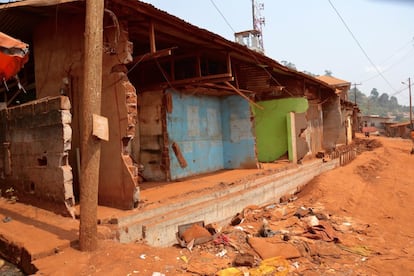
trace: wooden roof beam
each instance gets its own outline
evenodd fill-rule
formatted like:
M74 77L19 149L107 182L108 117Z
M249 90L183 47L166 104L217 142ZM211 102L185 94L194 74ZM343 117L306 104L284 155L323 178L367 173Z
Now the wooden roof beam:
M172 47L170 48L164 49L157 51L144 54L133 58L133 63L138 63L146 61L153 59L170 56L172 55L172 50L176 49L178 47Z

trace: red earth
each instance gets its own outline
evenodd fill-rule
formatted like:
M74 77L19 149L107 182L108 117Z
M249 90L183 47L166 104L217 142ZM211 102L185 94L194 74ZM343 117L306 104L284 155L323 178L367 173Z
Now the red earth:
M279 272L267 275L414 275L414 212L409 211L414 201L414 155L410 154L412 143L408 140L378 137L372 138L361 138L357 140L359 154L355 160L344 166L325 173L311 181L297 194L282 203L278 202L264 206L248 206L237 215L239 219L233 220L233 224L222 227L213 227L218 232L211 241L196 245L191 249L174 246L166 248L154 248L142 243L120 244L113 241L100 239L98 251L92 252L80 252L76 247L68 247L51 256L36 260L35 265L39 270L36 275L215 275L221 270L237 266L239 271L250 271L251 275L255 275L251 267L258 267L264 259L279 256L277 264L273 264ZM217 275L243 275L243 273L230 274L228 270Z

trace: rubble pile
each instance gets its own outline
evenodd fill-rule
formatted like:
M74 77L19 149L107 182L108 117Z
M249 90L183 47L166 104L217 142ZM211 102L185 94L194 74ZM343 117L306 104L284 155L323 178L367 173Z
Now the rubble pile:
M214 224L204 225L200 221L191 226L187 225L185 230L178 234L180 245L188 249L181 257L183 264L182 268L183 272L201 275L217 275L222 276L237 275L313 275L345 273L350 275L359 274L368 268L361 268L370 256L378 253L363 245L364 238L368 235L370 229L369 225L358 223L349 218L342 218L330 213L320 204L313 206L302 206L297 204L294 198L290 198L288 202L271 204L264 206L249 206L233 217L229 224L223 227Z

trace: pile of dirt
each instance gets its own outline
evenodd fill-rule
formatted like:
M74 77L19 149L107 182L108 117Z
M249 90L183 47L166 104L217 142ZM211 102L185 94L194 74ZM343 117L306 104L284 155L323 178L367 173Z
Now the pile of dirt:
M366 151L371 151L377 148L382 147L382 143L377 139L358 138L354 138L353 143L354 146L355 144L358 153L360 153Z

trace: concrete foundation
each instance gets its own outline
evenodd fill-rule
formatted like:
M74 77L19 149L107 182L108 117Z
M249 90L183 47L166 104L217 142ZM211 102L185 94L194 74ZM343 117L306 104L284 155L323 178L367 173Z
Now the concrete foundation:
M172 245L177 242L176 235L179 225L200 221L207 223L218 222L226 222L245 207L252 204L259 205L274 202L278 202L281 196L294 193L301 187L318 175L324 172L339 166L339 160L335 159L326 163L319 160L310 161L302 165L290 165L283 167L275 172L257 174L243 181L229 183L221 182L219 189L213 189L212 192L176 202L163 205L156 208L145 210L140 210L136 213L105 220L112 226L116 233L116 239L123 243L127 243L142 239L149 245L163 247Z

